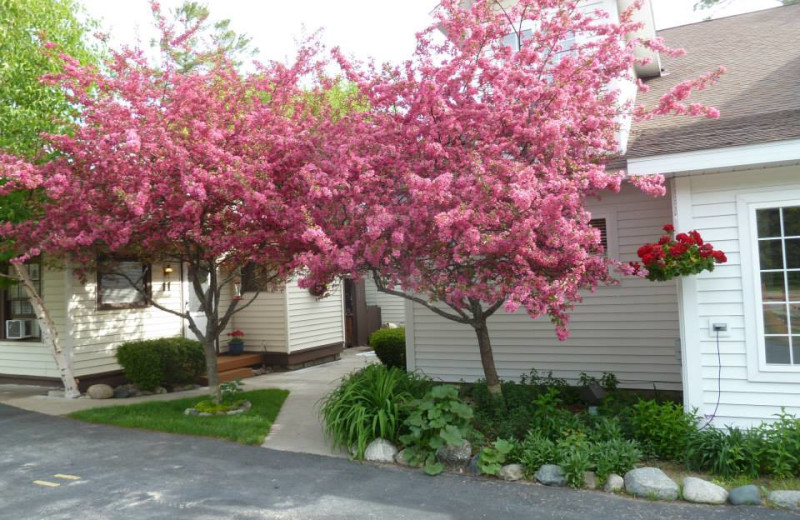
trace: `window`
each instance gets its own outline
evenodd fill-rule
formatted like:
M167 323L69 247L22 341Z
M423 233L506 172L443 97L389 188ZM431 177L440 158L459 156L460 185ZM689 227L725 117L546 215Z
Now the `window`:
M151 265L137 260L127 259L102 259L98 261L97 278L97 306L98 310L141 308L148 306L151 295Z
M608 251L608 241L607 222L605 218L596 218L590 220L589 224L594 228L599 230L601 235L601 244L603 248L604 253L607 257Z
M38 324L34 310L27 292L21 284L15 283L4 290L0 292L0 318L2 318L2 330L0 333L0 337L5 338L5 324L7 320L32 320L33 326L33 335L38 338L39 334ZM27 264L28 271L32 282L37 292L41 295L41 265L39 261L35 261Z
M275 273L265 266L253 264L247 264L242 269L242 292L251 292L268 291L274 284Z
M761 334L763 338L765 362L769 365L800 365L800 205L755 209L755 217L758 259L758 280L761 300L762 326Z

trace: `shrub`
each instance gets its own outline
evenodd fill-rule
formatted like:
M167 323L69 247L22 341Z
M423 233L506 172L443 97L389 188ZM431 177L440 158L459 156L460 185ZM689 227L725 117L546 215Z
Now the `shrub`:
M530 477L544 464L552 464L556 463L558 459L558 455L555 442L544 436L539 431L531 430L520 444L520 463L524 466L526 475Z
M635 467L642 457L642 453L638 444L634 441L617 438L609 440L597 442L592 446L592 462L597 476L600 482L605 482L609 475L613 473L624 475L628 471Z
M578 432L572 433L561 439L556 444L556 451L558 464L563 468L565 477L568 485L578 488L583 486L585 472L591 470L594 466L592 459L593 451L593 446L585 437L583 433Z
M152 390L159 386L171 386L193 382L205 371L205 358L202 344L198 341L182 338L160 338L162 339L145 340L125 343L118 348L116 355L118 363L122 366L127 378L141 390Z
M367 445L374 439L379 438L395 441L399 437L401 425L409 413L405 406L414 399L423 396L431 385L430 381L414 374L408 374L402 370L381 365L373 364L344 377L339 386L322 401L321 412L326 432L331 438L335 447L355 448L355 458L362 458Z
M395 367L406 371L405 333L405 329L401 327L390 329L389 328L376 330L369 338L369 344L374 350L379 360L385 365L389 367Z
M763 436L762 459L761 466L763 471L778 478L792 478L800 474L800 421L793 415L787 414L782 409L775 422L762 424L758 431Z
M426 473L433 475L443 472L444 466L436 460L436 450L446 445L457 446L461 444L469 432L473 411L469 406L459 399L457 388L451 385L434 386L423 398L411 402L411 412L404 422L404 426L410 432L400 437L401 442L405 445L409 462L413 465L423 463Z
M648 456L653 456L664 460L679 461L683 459L690 436L696 432L697 427L694 415L685 413L681 405L671 402L660 403L652 400L641 400L633 406L627 419L630 432L635 440L639 442Z
M561 401L556 390L550 389L547 393L543 394L536 398L532 404L530 427L533 430L539 431L543 436L555 441L570 433L584 430L584 426L580 417L569 410L561 407Z

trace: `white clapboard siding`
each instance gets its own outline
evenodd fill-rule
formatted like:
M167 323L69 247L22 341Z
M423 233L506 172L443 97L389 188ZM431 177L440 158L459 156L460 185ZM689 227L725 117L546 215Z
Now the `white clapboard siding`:
M401 325L405 323L405 301L403 298L386 294L378 291L374 282L371 278L367 277L365 281L366 304L369 306L379 306L381 309L381 319L382 323L391 323Z
M681 390L680 362L678 358L679 326L676 285L672 282L656 283L641 279L626 278L619 286L603 287L593 294L587 294L571 315L569 340L562 342L557 341L553 325L546 319L531 320L523 311L510 314L501 310L487 322L499 375L505 379L516 379L533 369L576 382L581 372L597 376L604 372L612 372L618 377L623 387L674 390ZM437 379L448 381L473 381L483 377L476 339L472 328L441 318L422 306L409 304L406 308L409 315L407 330L410 367ZM656 199L650 198L627 186L620 194L607 196L590 204L594 217L607 219L610 254L624 261L637 260L635 252L643 243L657 239L664 224L672 221L670 196Z
M704 273L684 283L682 304L695 312L685 318L687 358L692 357L684 368L686 381L685 400L689 406L698 408L700 414L714 415L714 424L748 426L771 419L785 406L787 412L800 415L800 373L795 382L781 382L778 374L772 382L769 374L755 380L748 372L758 367L749 367L748 351L757 352L758 347L748 336L756 337L755 322L746 318L744 310L747 304L743 279L743 263L753 252L741 250L740 230L737 197L761 193L773 193L780 197L791 190L800 191L800 166L785 167L701 175L675 180L679 187L675 192L678 220L699 231L704 238L726 253L730 262L719 267L712 273ZM728 324L728 333L720 339L721 373L719 367L716 341L709 333L709 319Z
M180 336L182 332L182 319L152 306L139 309L113 310L98 310L96 298L97 283L95 274L90 274L84 284L75 279L64 281L70 292L68 314L70 344L73 355L73 366L77 377L112 371L121 369L115 359L116 350L123 342L145 339L153 339L161 337ZM177 310L182 309L183 293L183 285L174 273L171 277L169 290L163 286L164 277L161 264L154 264L152 270L152 290L154 300L163 306Z
M56 378L60 377L49 346L37 341L21 340L0 340L0 375L51 378ZM41 294L55 324L63 344L66 334L66 298L64 284L64 270L44 268L43 273Z
M308 290L299 287L296 281L289 281L286 288L286 298L288 321L288 349L289 353L306 349L344 342L344 309L343 302L344 284L337 283L326 298L319 299L309 294Z
M287 352L286 323L287 315L285 290L283 287L272 291L260 293L254 302L248 307L234 315L232 327L241 330L245 333L245 342L246 350L250 351ZM244 293L242 303L248 302L254 293Z

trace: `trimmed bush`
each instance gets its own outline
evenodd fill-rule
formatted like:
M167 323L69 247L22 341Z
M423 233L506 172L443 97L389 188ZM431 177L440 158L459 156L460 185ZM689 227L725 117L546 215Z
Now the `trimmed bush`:
M392 329L379 329L372 334L369 339L369 343L382 363L388 367L395 367L406 371L405 333L405 329L401 327Z
M172 386L194 382L200 376L205 372L205 360L203 347L200 342L184 338L161 338L157 339L129 342L122 345L118 348L116 355L118 363L122 366L127 378L140 389L151 391L160 386Z

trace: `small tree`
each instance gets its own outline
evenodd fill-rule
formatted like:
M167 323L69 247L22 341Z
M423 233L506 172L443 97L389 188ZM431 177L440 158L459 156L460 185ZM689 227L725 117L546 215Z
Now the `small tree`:
M648 110L623 101L615 85L633 81L634 49L642 44L663 52L672 52L659 41L643 42L629 36L641 26L632 20L633 8L621 14L619 24L596 13L583 13L574 1L520 0L512 9L504 9L501 2L479 0L463 10L457 0L442 0L437 13L437 23L419 36L414 58L401 67L362 70L340 55L339 62L370 107L368 114L350 113L335 136L343 141L350 167L346 185L330 185L331 201L318 203L317 220L328 232L328 252L308 261L312 271L306 283L317 283L340 271L373 277L379 291L412 300L445 318L474 328L489 391L501 393L486 321L503 306L508 312L523 307L531 317L550 316L559 339L567 338L569 313L582 292L613 281L608 269L618 264L603 256L599 232L591 227L585 201L606 191L617 191L623 178L619 172L607 171L603 164L618 151L616 137L622 121L634 114L641 119L669 113L717 116L715 109L682 103L693 88L702 88L722 71L678 85L662 97L659 106ZM632 180L647 193L663 194L662 178ZM507 44L509 34L515 36L519 49ZM439 43L440 30L448 36Z
M188 44L202 19L183 34L175 34L153 5L161 25L164 56L161 66L151 66L140 51L128 48L113 53L104 71L85 66L63 53L63 72L50 76L48 81L64 90L79 113L81 124L73 134L48 135L49 146L59 154L45 164L32 164L6 155L1 174L9 180L4 189L35 188L47 195L37 208L36 218L2 228L3 235L13 237L26 252L17 261L42 253L74 261L84 273L96 265L98 256L133 255L146 262L187 263L190 282L208 322L202 331L188 310L168 308L144 291L138 280L128 279L154 307L187 320L189 327L204 344L212 397L219 399L215 343L233 316L254 302L259 291L245 301L238 295L225 305L223 293L236 283L245 264L257 265L261 286L283 283L297 267L297 254L313 247L315 235L304 196L319 173L307 161L326 146L320 141L327 112L322 91L299 87L305 74L314 70L312 49L303 48L293 66L261 65L253 75L241 74L222 51L194 55ZM118 276L128 276L111 263L111 270ZM187 67L185 63L203 63L203 67Z

